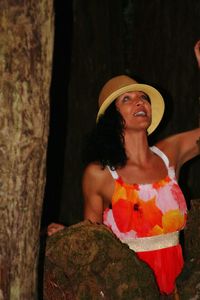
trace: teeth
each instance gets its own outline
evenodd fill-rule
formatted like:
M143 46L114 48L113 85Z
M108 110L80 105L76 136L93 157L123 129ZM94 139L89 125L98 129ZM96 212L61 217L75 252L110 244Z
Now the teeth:
M144 111L140 111L138 112L137 112L133 115L136 116L146 116L146 113Z

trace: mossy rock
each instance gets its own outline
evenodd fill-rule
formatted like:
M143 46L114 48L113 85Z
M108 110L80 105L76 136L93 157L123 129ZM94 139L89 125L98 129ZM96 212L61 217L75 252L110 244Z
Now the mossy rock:
M44 300L58 299L99 300L97 299L120 300L126 300L159 299L159 294L153 274L147 265L139 260L134 253L126 245L122 243L103 225L98 225L85 221L64 229L48 239L46 249L45 273L44 288ZM57 290L53 299L52 297L52 290L49 289L49 282L50 278ZM61 296L57 295L59 289ZM65 293L66 298L62 298Z
M185 263L184 268L182 272L177 281L177 285L180 293L181 300L200 299L200 241L199 243L200 237L200 199L195 199L191 201L191 208L188 214L188 218L187 225L184 231L184 249Z
M136 255L124 244L118 239L103 225L98 225L85 221L66 228L47 239L45 264L44 273L44 300L98 300L102 299L111 300L155 300L160 299L159 294L152 271L146 264L137 259ZM177 280L177 284L181 300L200 299L200 249L199 245L200 231L200 199L191 201L191 208L188 215L188 221L184 233L184 242L185 264L183 271Z

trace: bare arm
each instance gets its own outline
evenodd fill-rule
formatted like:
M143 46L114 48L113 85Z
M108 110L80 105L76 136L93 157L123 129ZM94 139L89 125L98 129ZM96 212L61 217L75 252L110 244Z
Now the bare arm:
M179 147L180 149L179 156L180 166L184 164L184 163L198 155L199 155L199 152L198 141L200 137L200 128L196 128L198 129L193 130L180 134L179 139L179 143L180 143Z
M50 236L59 231L65 228L65 226L61 224L57 223L52 223L48 226L47 231L47 235Z
M194 51L198 65L199 69L200 67L200 40L198 40L195 45L194 47Z
M95 222L102 223L103 205L103 198L101 194L102 186L102 177L100 169L100 167L92 164L92 165L88 166L85 171L83 176L83 180L82 184L84 200L84 219L91 220L89 221Z
M198 143L200 136L200 128L198 128L193 130L181 133L170 137L162 141L157 144L160 149L164 151L169 158L170 159L170 163L175 166L175 167L178 171L182 165L199 154L199 148Z

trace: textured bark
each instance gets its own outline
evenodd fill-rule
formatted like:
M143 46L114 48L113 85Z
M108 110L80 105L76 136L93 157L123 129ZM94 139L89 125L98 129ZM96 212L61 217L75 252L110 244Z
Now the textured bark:
M118 300L149 299L154 300L159 299L158 291L151 271L145 264L138 260L133 252L127 246L123 244L109 231L102 225L95 225L86 221L69 227L49 238L47 242L45 266L44 287L44 300L97 300L101 299L112 300ZM188 224L184 231L185 243L185 265L182 273L177 280L178 289L182 300L195 299L199 299L200 293L200 251L199 247L200 225L200 200L193 200L191 209L188 218ZM173 296L167 299L174 299Z
M51 74L53 34L53 2L49 0L33 1L1 0L0 5L0 121L0 242L0 299L5 300L9 299L18 300L36 299L36 289L37 261L39 246L39 238L40 220L45 180L45 166L49 116L49 90Z

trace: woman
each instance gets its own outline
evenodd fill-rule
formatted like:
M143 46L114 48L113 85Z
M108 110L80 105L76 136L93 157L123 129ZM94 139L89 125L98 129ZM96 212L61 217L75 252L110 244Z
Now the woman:
M187 211L184 197L177 182L181 166L187 161L198 155L198 148L197 141L200 135L200 128L175 135L158 142L153 148L148 146L148 135L154 131L161 121L164 111L164 102L160 93L154 88L148 85L140 84L128 76L122 75L113 78L106 83L102 89L99 98L99 111L97 117L97 124L87 148L87 165L83 178L83 192L85 201L84 210L84 218L94 222L103 223L110 228L119 239L137 253L138 258L146 262L153 271L161 294L172 294L175 289L175 282L183 267L183 260L181 247L179 243L179 232L185 227Z
M130 248L136 251L139 258L144 261L153 269L161 294L171 294L175 289L175 281L183 266L182 250L178 240L178 232L185 226L187 210L184 197L177 183L180 168L184 163L197 155L200 133L200 128L191 131L172 136L157 143L153 148L149 148L147 135L152 133L161 121L164 110L164 102L160 93L150 86L137 84L134 80L126 76L120 76L114 78L105 85L100 95L99 111L97 119L97 125L87 149L87 165L83 178L83 190L85 201L84 217L94 222L102 222L107 226L124 242L128 244ZM60 224L53 223L48 226L48 236L65 227ZM200 68L200 41L197 41L194 48L196 59Z

